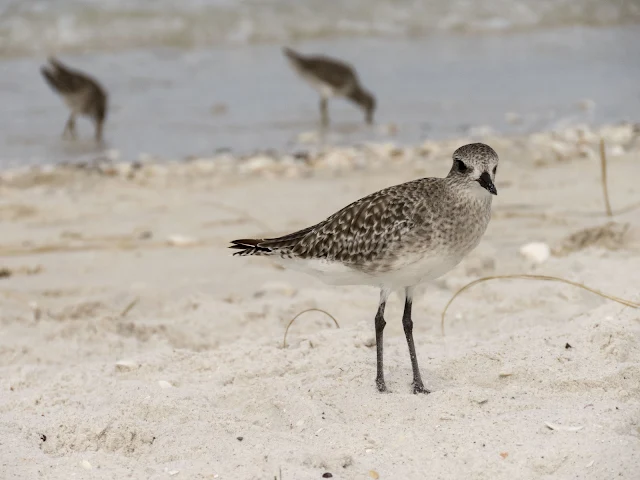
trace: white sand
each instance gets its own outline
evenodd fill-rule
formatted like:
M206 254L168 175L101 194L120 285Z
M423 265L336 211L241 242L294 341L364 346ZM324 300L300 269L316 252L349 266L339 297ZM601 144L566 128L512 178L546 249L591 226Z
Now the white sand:
M483 283L464 293L451 307L444 339L440 334L439 313L457 288L480 276L502 273L536 273L562 276L634 301L640 301L640 209L615 215L615 223L629 224L622 238L598 239L597 245L554 255L539 266L519 255L520 246L536 240L557 248L566 237L585 228L605 224L595 136L580 140L575 131L522 139L487 139L501 155L493 219L482 243L458 268L423 290L414 307L415 336L423 377L433 394L417 396L410 394L411 369L401 325L402 300L393 295L388 307L385 345L388 394L376 393L373 324L378 292L367 287L330 287L301 274L281 270L264 258L231 258L227 240L257 234L286 232L319 220L350 201L385 186L426 175L446 175L453 149L464 141L429 144L420 149L335 150L311 167L262 159L147 166L127 178L127 165L110 175L70 170L6 172L0 181L0 265L12 273L0 281L0 479L134 478L273 479L281 468L283 480L320 479L326 471L338 479L576 479L638 478L640 470L640 312L565 285L520 280ZM640 143L623 127L609 129L611 199L615 210L640 201ZM302 316L291 329L288 349L280 348L285 325L296 312L313 307L326 309L339 319L341 330L319 312ZM258 223L220 203L250 213Z

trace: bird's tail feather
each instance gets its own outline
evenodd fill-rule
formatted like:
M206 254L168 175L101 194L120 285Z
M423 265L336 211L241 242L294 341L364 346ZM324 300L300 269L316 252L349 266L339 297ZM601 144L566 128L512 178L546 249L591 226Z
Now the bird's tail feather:
M43 76L47 83L53 90L60 91L62 90L62 86L60 83L58 77L54 73L43 66L40 70Z
M247 255L262 255L283 254L290 253L297 243L305 237L310 232L314 230L317 226L312 226L281 237L265 239L245 239L233 240L229 248L239 250L234 255L246 256Z
M68 68L66 68L63 64L53 57L48 58L50 65L44 66L40 69L41 72L46 81L52 89L62 94L68 93L72 93L77 89L77 85L74 84L73 75Z
M304 56L292 49L287 47L283 47L282 52L294 66L301 66L306 63L306 59Z
M288 58L292 60L296 60L299 58L299 54L292 49L288 47L283 47L282 50L284 55L288 57Z
M234 252L234 255L246 256L247 255L268 255L274 252L271 248L265 247L260 245L265 239L239 239L231 242L232 244L229 248L238 250L240 251Z

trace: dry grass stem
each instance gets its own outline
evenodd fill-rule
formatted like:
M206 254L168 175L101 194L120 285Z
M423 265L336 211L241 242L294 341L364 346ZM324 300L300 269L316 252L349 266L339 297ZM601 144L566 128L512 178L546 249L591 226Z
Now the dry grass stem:
M303 314L308 312L315 311L320 312L325 314L332 319L335 324L337 328L340 328L339 324L335 317L326 311L321 309L315 308L311 308L302 311L295 315L289 322L286 328L283 339L283 348L287 348L286 340L289 329L295 320Z
M136 305L139 302L140 298L136 297L128 304L120 314L120 318L124 318Z
M447 310L452 303L461 293L475 285L487 281L499 279L520 279L546 281L555 281L581 288L599 296L606 298L629 307L640 309L640 303L633 302L625 299L604 293L580 283L558 277L542 275L520 274L514 275L500 275L484 277L473 281L460 288L453 296L446 305L441 315L441 332L444 337L444 323Z
M640 207L640 202L636 202L636 203L628 205L613 212L614 215L618 215L632 211Z
M600 148L601 170L601 178L604 197L607 216L612 217L613 213L611 208L608 191L607 174L607 162L605 144L604 140L601 136L600 143Z

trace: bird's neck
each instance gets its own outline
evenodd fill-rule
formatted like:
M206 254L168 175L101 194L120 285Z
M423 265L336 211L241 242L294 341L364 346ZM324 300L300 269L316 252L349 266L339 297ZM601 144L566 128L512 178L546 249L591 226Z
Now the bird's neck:
M360 105L364 105L370 97L369 93L364 90L360 85L356 84L353 88L351 92L348 96L352 101Z
M449 192L451 196L451 202L463 204L468 208L476 209L480 211L486 210L490 210L494 196L476 182L472 182L464 181L454 176L446 177Z

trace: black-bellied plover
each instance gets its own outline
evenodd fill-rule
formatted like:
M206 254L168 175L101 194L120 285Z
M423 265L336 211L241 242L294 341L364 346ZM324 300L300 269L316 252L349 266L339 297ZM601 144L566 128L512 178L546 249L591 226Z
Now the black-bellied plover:
M96 79L86 74L66 66L56 59L50 56L49 65L41 67L41 72L49 86L61 96L71 111L69 118L63 131L63 138L68 134L75 138L75 116L84 115L92 119L95 125L95 137L98 142L102 142L103 126L107 113L107 92Z
M414 287L420 283L440 277L460 262L479 242L490 220L492 196L497 194L494 183L498 162L496 151L484 144L476 143L460 147L453 153L453 165L446 178L423 178L387 188L367 196L349 205L318 224L278 238L233 240L230 248L241 250L234 255L259 255L272 256L287 266L313 274L330 284L362 284L380 287L379 307L375 319L375 327L377 350L377 369L376 384L379 391L386 391L383 369L383 331L385 326L384 313L387 298L392 291L403 288L406 296L402 322L409 350L413 373L413 391L427 393L421 378L414 345L411 312Z
M344 97L354 102L364 110L366 122L370 124L373 120L373 116L376 105L375 97L361 86L357 75L353 67L341 61L324 56L304 56L287 47L282 50L298 74L320 93L320 103L321 121L324 126L329 124L328 108L328 99L332 97Z

